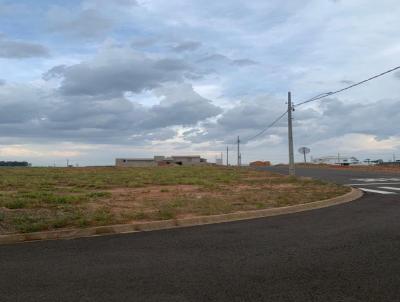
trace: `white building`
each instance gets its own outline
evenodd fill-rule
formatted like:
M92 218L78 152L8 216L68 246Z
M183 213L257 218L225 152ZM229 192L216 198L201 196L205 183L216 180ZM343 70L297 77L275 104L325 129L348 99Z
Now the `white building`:
M360 164L360 162L357 158L353 157L339 156L323 156L325 157L314 158L312 159L312 163L317 164L322 164L341 165L353 165Z
M161 156L155 156L152 158L117 158L115 165L119 167L149 167L162 166L175 165L190 166L207 164L207 160L197 155L195 156L173 156L169 157Z

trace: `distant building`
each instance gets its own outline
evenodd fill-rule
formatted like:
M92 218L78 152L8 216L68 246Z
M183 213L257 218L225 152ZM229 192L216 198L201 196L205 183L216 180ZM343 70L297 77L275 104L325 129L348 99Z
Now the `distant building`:
M161 156L155 156L152 158L116 158L116 166L121 167L151 167L162 166L175 165L190 166L207 164L207 160L198 156L173 156L169 157Z
M216 165L223 165L223 159L221 158L216 158L216 163L215 161Z
M318 158L314 158L312 159L312 163L317 164L322 164L341 165L355 165L360 164L360 162L357 158L353 157L339 156L341 155L337 156L327 156Z
M249 165L251 167L266 167L271 165L270 161L253 161L255 162L250 162Z
M157 162L153 159L139 158L125 158L123 159L116 159L116 166L123 167L142 167L157 166Z

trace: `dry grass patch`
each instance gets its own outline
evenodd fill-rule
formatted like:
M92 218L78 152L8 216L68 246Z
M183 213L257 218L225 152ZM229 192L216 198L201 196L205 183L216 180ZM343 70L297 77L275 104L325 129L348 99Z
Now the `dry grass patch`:
M349 188L304 178L294 178L263 171L259 171L243 168L207 167L127 168L6 168L0 169L0 233L29 232L63 228L92 226L139 221L162 220L217 214L285 206L331 198L348 192Z

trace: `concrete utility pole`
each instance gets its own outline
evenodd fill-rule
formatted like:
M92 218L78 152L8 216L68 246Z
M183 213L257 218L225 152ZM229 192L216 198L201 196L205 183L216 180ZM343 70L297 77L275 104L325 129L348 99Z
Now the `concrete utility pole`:
M292 106L291 96L291 92L288 92L288 131L289 151L289 175L291 176L295 176L295 169L294 158L293 143L293 139L292 120L292 112L294 109Z
M241 156L240 151L240 139L238 135L237 142L237 165L239 166L241 165L240 160Z
M229 146L227 146L226 149L226 166L229 166Z

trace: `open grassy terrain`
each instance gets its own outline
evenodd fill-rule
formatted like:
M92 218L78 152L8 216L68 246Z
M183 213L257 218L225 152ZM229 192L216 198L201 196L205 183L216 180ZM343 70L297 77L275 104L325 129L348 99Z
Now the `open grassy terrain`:
M72 227L81 227L140 221L173 219L194 216L216 214L284 206L330 198L348 192L349 188L308 179L294 178L262 171L221 167L200 167L128 168L0 168L0 234L19 232L30 232Z

